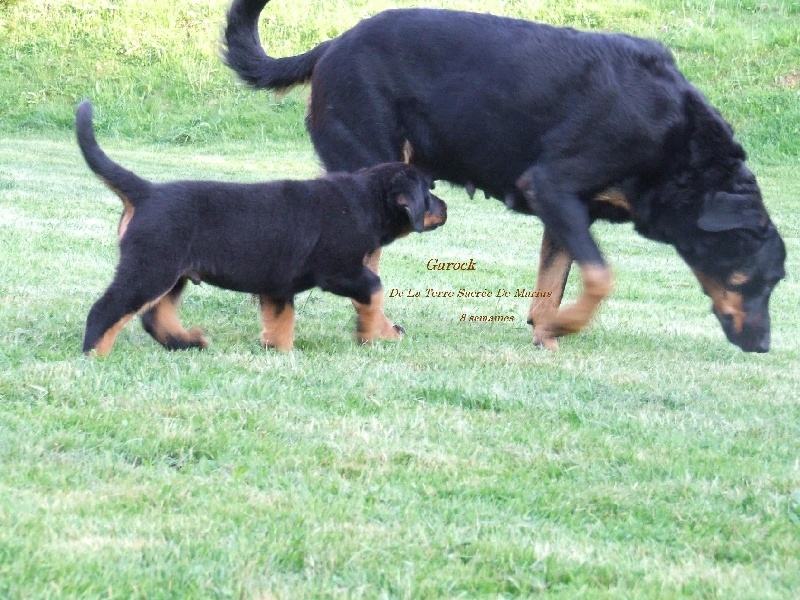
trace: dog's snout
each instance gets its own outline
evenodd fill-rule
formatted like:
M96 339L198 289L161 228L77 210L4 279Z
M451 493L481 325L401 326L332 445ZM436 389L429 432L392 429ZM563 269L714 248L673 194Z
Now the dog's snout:
M447 206L444 201L433 195L431 195L431 204L430 209L424 216L424 231L430 231L444 224L447 219Z
M764 353L769 351L771 342L769 320L758 314L747 314L744 319L741 328L735 326L736 322L733 315L721 313L717 316L729 341L739 347L746 352Z

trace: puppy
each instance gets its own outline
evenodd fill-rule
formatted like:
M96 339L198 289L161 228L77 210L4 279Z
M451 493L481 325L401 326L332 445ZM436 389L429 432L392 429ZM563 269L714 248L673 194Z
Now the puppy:
M354 173L332 174L313 180L243 184L209 181L179 181L161 184L149 182L112 161L98 146L93 130L91 102L85 101L76 108L77 142L90 169L122 199L123 211L118 230L120 257L114 280L89 311L82 352L109 355L118 332L139 312L145 330L167 349L206 348L208 343L199 329L186 330L178 320L177 307L187 281L204 281L222 288L258 295L263 321L262 345L286 351L293 347L295 317L293 303L295 294L316 287L352 299L357 313L357 340L362 343L401 337L400 327L385 327L382 318L383 292L380 278L362 263L364 257L405 234L432 230L446 221L446 203L431 194L428 181L414 168L404 163L383 164Z

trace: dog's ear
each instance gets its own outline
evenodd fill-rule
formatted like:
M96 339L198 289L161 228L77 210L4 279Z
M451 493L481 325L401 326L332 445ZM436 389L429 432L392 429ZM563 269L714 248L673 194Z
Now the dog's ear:
M391 200L398 206L402 208L408 215L411 224L414 231L419 232L424 232L425 204L425 199L420 181L416 178L412 178L405 172L401 172L393 177L390 187Z
M700 229L709 232L719 232L737 229L748 229L759 232L765 223L764 215L752 198L746 195L728 193L723 191L719 191L706 196L697 224Z
M406 211L414 231L420 233L424 231L424 200L418 192L400 194L396 196L396 203Z

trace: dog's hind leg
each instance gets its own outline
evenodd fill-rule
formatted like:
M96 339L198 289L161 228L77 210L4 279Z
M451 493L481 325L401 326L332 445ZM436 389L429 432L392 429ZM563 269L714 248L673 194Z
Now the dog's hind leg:
M90 312L85 333L83 347L83 352L86 354L94 350L98 356L106 356L110 353L118 334L131 319L135 316L135 312L122 315L113 322L107 320L99 321L102 317L95 313Z
M293 346L295 315L293 301L280 301L265 295L259 295L261 311L263 330L260 336L262 346L283 351L292 350Z
M179 321L177 310L183 290L187 282L187 277L181 277L172 289L141 315L141 322L146 332L168 350L179 350L193 348L205 349L209 345L200 328L194 328L187 331Z
M550 335L545 325L553 321L559 309L572 261L571 255L557 242L549 229L545 229L541 245L538 274L535 288L528 315L528 323L533 326L533 340L535 344L550 350L558 349L558 343L556 338Z
M175 279L167 280L168 274L160 273L160 281L144 281L137 268L125 269L121 263L111 284L101 297L94 303L88 315L82 351L87 354L93 350L100 356L105 356L110 353L118 333L135 315L157 303L175 284Z

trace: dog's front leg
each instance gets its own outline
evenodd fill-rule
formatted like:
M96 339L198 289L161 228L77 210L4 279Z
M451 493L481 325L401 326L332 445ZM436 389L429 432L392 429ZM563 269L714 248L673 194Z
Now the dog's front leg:
M360 272L356 274L328 279L320 284L322 289L351 299L357 314L357 321L356 338L359 343L366 344L371 343L379 339L397 339L403 336L392 324L386 325L387 321L383 313L384 296L382 283L379 277L369 268L362 266Z
M265 295L259 295L263 330L260 336L262 346L282 351L289 351L293 349L293 341L295 321L295 315L293 300L277 300Z
M549 229L545 229L542 240L537 278L536 284L528 315L528 322L533 328L533 340L536 345L541 346L549 350L554 350L558 348L558 343L556 338L549 334L546 324L553 322L558 311L563 295L572 260L571 255L554 238Z
M565 180L540 167L534 167L525 172L517 184L532 208L542 218L546 229L553 237L553 241L559 244L578 264L581 270L583 289L575 303L559 310L553 315L543 315L541 323L534 321L542 340L552 339L582 330L590 321L600 303L610 294L612 287L612 274L589 231L590 221L588 207L574 191L561 188L557 182Z
M398 339L405 333L405 329L401 325L393 324L383 312L383 305L381 300L381 305L380 312L375 318L378 324L379 335L377 337L383 339ZM364 259L364 265L373 273L377 276L379 276L382 248L378 248L375 252L367 255ZM357 314L359 311L359 303L353 298L353 304Z
M387 328L384 323L385 317L382 310L384 297L383 288L381 288L371 294L369 303L361 303L356 300L352 300L357 313L357 339L360 343L365 344L371 343L378 339L397 339L403 336L393 327Z

